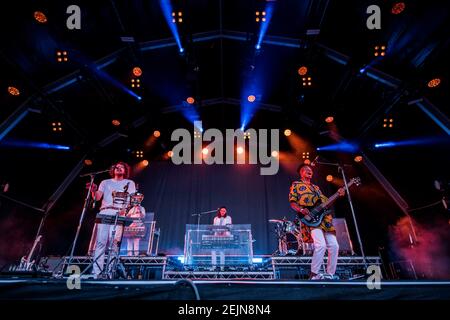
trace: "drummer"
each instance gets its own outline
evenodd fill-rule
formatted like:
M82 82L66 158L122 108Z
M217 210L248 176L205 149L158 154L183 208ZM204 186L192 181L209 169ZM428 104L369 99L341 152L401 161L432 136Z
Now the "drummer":
M139 255L139 247L140 241L145 235L145 226L143 222L145 215L145 208L141 204L143 197L142 193L136 192L130 196L131 208L126 215L134 220L128 227L125 227L124 233L124 237L127 241L127 256L135 256Z
M128 179L130 175L130 169L129 165L123 162L119 162L111 166L110 173L111 179L103 180L98 187L93 183L92 188L93 196L96 201L102 200L100 211L100 215L109 215L113 216L118 213L126 213L126 208L128 205L128 195L136 192L135 182ZM114 226L115 225L100 223L97 226L96 243L94 256L93 275L98 278L104 267L104 262L105 252L109 242L113 240L113 253L118 253L119 245L122 235L123 226L117 226L114 239L111 239ZM85 187L89 188L89 184Z

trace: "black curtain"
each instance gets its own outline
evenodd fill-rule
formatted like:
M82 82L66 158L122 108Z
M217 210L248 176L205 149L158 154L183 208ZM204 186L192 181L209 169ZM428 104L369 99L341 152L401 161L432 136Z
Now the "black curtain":
M296 216L289 205L288 198L290 183L297 178L280 167L278 174L270 176L260 175L260 167L255 165L175 165L169 162L151 163L146 170L136 176L136 181L145 197L143 204L147 212L155 212L156 226L161 228L161 234L159 246L161 252L169 254L183 254L185 228L186 224L197 224L197 218L191 214L217 209L222 205L226 206L234 224L251 224L253 238L255 239L254 248L254 254L269 254L274 252L278 246L274 232L274 224L269 223L268 219L279 219L285 217L291 220ZM215 213L201 216L201 224L212 224Z

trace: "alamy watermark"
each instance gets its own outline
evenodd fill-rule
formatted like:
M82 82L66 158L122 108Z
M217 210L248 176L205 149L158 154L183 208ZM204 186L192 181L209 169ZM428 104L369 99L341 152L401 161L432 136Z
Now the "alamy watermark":
M260 168L260 175L273 175L277 173L279 169L279 129L248 129L244 131L240 129L225 129L225 137L219 129L211 128L202 132L202 122L197 120L194 124L194 136L186 129L181 128L173 131L170 140L179 142L172 150L172 162L177 165L182 164L244 164L248 161L249 164L260 164L266 166ZM206 146L207 153L202 153L204 141L211 143ZM246 140L248 143L248 154L246 151ZM225 144L225 156L224 153L224 142ZM192 152L192 143L194 147Z
M369 276L366 281L367 288L370 290L376 289L379 290L381 289L381 280L382 278L381 269L379 265L371 265L367 268L366 272Z

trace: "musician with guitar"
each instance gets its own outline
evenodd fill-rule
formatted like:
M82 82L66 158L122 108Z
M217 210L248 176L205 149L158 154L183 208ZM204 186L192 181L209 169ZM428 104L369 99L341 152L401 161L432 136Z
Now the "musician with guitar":
M111 179L102 180L98 188L94 183L92 187L94 200L98 201L102 200L101 206L99 214L103 216L115 216L119 211L119 215L125 216L128 204L127 200L129 194L136 192L136 187L134 181L128 179L130 173L130 169L129 165L123 162L119 162L111 166L110 173ZM96 233L93 273L97 278L103 270L105 253L108 243L113 240L113 251L108 254L118 253L123 230L123 226L117 226L115 231L114 240L112 236L114 225L99 222L94 229ZM89 189L89 182L85 187Z
M336 237L336 231L332 222L332 215L328 209L331 204L328 198L324 196L319 187L311 182L313 175L313 169L310 165L303 164L297 169L300 176L300 181L294 181L290 188L289 199L291 207L296 211L304 225L311 227L311 234L314 244L314 250L311 267L311 280L332 279L339 279L335 274L339 249L339 246ZM327 274L322 274L320 271L326 250L328 250ZM336 194L332 197L333 201L340 196L345 196L345 189L340 188Z

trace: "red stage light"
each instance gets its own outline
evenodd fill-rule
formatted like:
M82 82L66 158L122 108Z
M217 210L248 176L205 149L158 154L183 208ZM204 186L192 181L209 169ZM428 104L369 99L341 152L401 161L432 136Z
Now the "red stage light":
M305 66L303 66L298 69L298 74L302 76L307 74L308 68Z
M434 79L433 79L428 82L428 86L429 88L433 88L439 86L440 82L441 84L441 80L440 78L436 78Z
M207 148L203 148L202 151L203 154L206 155L208 154L209 150Z
M399 3L394 3L392 9L391 8L391 13L396 15L399 14L404 11L404 10L406 6L404 2L397 2Z
M47 22L47 18L45 14L43 12L39 11L35 11L34 13L34 17L37 22L41 23L45 23Z
M16 96L20 95L20 92L18 88L11 86L9 87L8 88L8 93L11 95Z
M155 130L153 134L155 138L156 136L156 138L160 137L161 133L159 132L161 131Z
M132 71L133 75L137 77L141 76L142 74L142 69L139 67L134 67Z
M119 120L115 119L113 121L112 119L112 124L115 126L119 126L121 124Z
M333 181L333 176L331 175L327 175L326 178L327 181L329 182Z
M194 104L195 100L193 97L188 97L186 100L188 104Z
M328 123L332 123L334 121L334 117L332 116L328 116L327 118L326 116L325 122Z
M249 102L254 102L256 99L257 98L253 95L249 95L247 99Z

